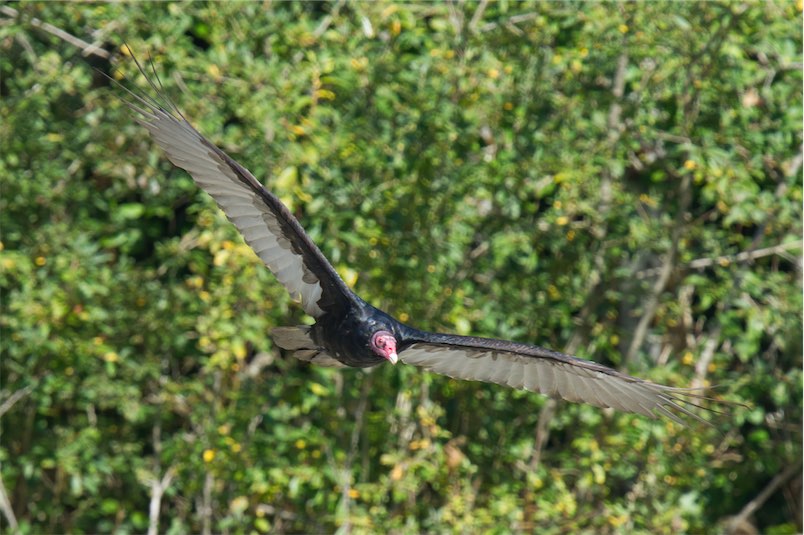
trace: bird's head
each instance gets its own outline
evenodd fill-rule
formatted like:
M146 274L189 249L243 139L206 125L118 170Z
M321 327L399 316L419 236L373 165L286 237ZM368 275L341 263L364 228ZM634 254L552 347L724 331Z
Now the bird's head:
M372 335L370 342L371 350L378 355L386 359L392 364L396 364L398 360L397 349L397 340L391 332L384 330L379 330Z

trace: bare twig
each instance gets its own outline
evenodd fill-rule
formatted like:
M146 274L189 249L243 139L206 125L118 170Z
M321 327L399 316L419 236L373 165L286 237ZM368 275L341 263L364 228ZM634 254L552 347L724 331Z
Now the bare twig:
M480 27L479 31L484 32L492 30L500 26L504 26L510 29L514 29L518 30L515 25L518 23L537 18L541 15L535 11L530 13L520 14L511 17L503 21L487 23Z
M364 417L368 402L374 375L367 373L361 388L361 396L354 417L355 421L355 425L352 431L350 442L350 449L347 456L347 463L350 467L356 455L359 438L361 433L365 418Z
M2 478L0 476L0 508L7 520L12 532L16 532L18 528L17 520L13 510Z
M149 522L148 535L156 535L158 531L161 503L164 493L170 485L176 473L175 467L171 466L165 473L160 480L156 478L150 481L151 497L149 507Z
M317 28L313 31L312 35L317 39L323 35L329 27L334 19L338 14L340 10L345 3L345 0L341 0L336 3L329 15L325 16Z
M29 394L33 389L35 385L34 384L30 384L16 391L7 398L0 406L0 418L17 403L21 399Z
M453 1L449 1L451 2L447 2L447 6L449 13L449 19L453 26L456 35L463 37L464 23L465 19L462 10L457 9Z
M801 150L797 156L792 159L791 161L784 165L784 169L785 173L789 176L797 176L802 165L802 161L804 158L804 154Z
M714 356L715 351L720 343L721 326L719 324L707 337L700 359L696 362L695 369L695 376L692 382L691 388L698 388L702 387L710 364Z
M57 37L68 43L81 49L84 56L94 55L107 60L111 54L104 49L96 45L83 40L49 23L41 21L40 19L33 17L27 20L33 28L40 29ZM0 6L0 13L10 17L18 17L20 12L8 6Z
M489 0L481 0L481 1L471 19L469 25L469 31L473 32L477 31L477 26L482 18L485 11L488 5Z
M531 459L529 468L531 472L537 470L541 460L542 453L546 444L549 439L550 433L549 424L555 412L557 405L556 399L550 397L540 411L539 419L537 423L535 449L534 453Z
M214 477L210 471L207 471L204 481L202 497L201 511L200 511L202 519L202 535L211 535L212 531L211 527L212 515L212 491L214 484Z
M733 255L725 255L712 258L702 258L691 261L684 266L689 269L700 269L714 265L727 265L731 263L737 263L744 262L767 256L779 254L792 249L800 249L804 243L800 240L785 243L770 247L743 252ZM653 268L640 271L635 274L637 279L643 279L652 277L662 272L665 266Z
M610 108L608 119L609 136L610 140L615 141L619 139L622 126L620 117L622 109L621 101L624 95L625 83L625 77L629 58L627 53L623 52L618 59L612 92L614 99Z
M146 482L151 490L151 497L149 505L149 522L148 535L156 535L158 532L159 520L162 498L166 490L170 485L175 475L176 471L175 467L171 466L163 475L160 480L158 474L161 470L161 465L160 460L162 451L161 432L161 422L157 421L152 430L152 440L154 451L154 462L155 466L153 478L149 478Z
M675 143L680 144L691 144L692 140L686 136L682 136L658 130L653 132L656 138Z

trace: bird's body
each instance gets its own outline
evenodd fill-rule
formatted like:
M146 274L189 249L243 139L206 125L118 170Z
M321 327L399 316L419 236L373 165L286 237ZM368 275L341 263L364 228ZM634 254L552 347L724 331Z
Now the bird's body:
M155 83L148 80L156 96L142 96L127 90L134 101L127 104L139 115L139 120L175 165L188 171L199 186L212 196L255 252L291 294L316 321L312 326L278 327L272 332L275 343L299 359L321 365L364 368L398 360L455 378L490 382L574 401L638 413L654 418L659 414L678 420L673 411L699 418L681 405L689 398L701 398L694 390L664 386L633 377L590 361L536 346L510 341L426 332L407 326L361 299L344 282L286 207L247 170L195 130Z
M363 368L375 366L387 361L371 349L371 338L376 331L387 331L400 340L407 328L389 315L370 305L358 297L357 304L340 315L328 314L319 317L311 329L311 338L316 346L346 366ZM283 348L281 337L274 333L274 340Z

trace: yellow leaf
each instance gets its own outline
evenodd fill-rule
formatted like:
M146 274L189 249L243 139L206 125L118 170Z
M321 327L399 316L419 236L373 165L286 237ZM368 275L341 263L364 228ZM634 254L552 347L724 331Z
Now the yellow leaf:
M311 382L309 387L313 394L317 396L324 396L328 394L328 390L320 384L315 382Z
M557 287L556 286L552 284L548 286L548 293L550 297L550 298L555 300L559 298L561 295Z
M315 93L316 97L320 99L329 100L334 100L336 96L335 93L330 90L326 89L318 89Z
M350 61L352 68L356 70L364 70L368 65L368 57L360 57L358 58L352 58Z
M338 266L338 273L349 288L354 288L359 276L358 272L347 266Z
M221 249L215 255L213 259L213 266L219 267L226 263L227 259L229 258L230 254L229 250Z
M236 359L241 360L245 359L247 352L244 342L240 341L234 342L232 350Z
M249 505L249 499L245 496L239 496L230 501L230 511L235 514L241 514L246 511Z
M402 477L404 473L402 468L401 465L395 465L390 474L391 479L394 481L399 481Z
M275 188L279 191L290 191L297 185L298 179L298 170L296 166L289 166L281 172L274 182L275 184Z

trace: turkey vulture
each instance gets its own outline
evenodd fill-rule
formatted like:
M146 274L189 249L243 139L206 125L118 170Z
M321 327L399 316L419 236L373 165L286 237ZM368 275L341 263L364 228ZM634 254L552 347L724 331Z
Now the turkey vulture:
M673 411L702 420L680 404L693 404L689 399L701 399L696 389L674 388L633 377L596 363L549 349L510 341L426 332L404 324L364 301L347 286L288 209L246 169L197 131L164 93L154 70L155 84L135 58L135 63L153 91L154 95L138 94L122 86L130 98L126 103L174 165L187 171L198 185L212 197L258 256L308 314L316 320L314 325L279 327L271 331L275 343L298 359L324 366L371 367L386 362L396 364L398 360L453 378L489 382L601 407L642 414L651 418L663 415L683 423Z

